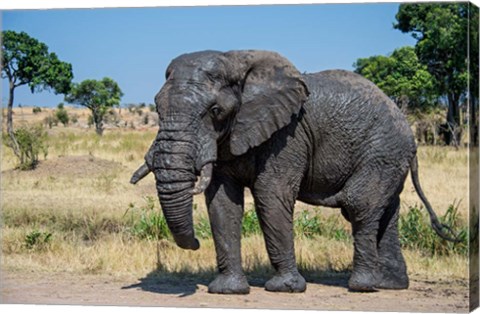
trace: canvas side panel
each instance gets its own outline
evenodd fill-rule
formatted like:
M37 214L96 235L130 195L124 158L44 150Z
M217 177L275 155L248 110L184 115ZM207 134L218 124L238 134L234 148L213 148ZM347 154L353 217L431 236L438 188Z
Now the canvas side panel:
M470 257L469 271L470 281L470 310L472 311L479 306L479 208L479 147L478 143L479 123L479 31L479 8L470 2L469 7L469 68L470 76L469 85L470 133L470 150L469 154L470 170L469 194L470 214L469 225L470 235L469 239Z

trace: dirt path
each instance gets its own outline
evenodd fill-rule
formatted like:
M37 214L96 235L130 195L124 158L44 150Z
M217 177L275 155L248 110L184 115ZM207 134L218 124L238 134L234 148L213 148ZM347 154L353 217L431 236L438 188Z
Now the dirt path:
M297 294L268 293L260 285L253 283L250 295L232 296L208 294L205 280L162 280L155 278L114 277L86 275L58 274L24 274L13 272L3 272L1 280L1 304L58 304L81 305L113 305L187 307L282 309L343 310L422 312L468 312L468 289L465 283L459 281L453 282L411 280L411 289L400 291L381 291L374 293L351 293L346 290L347 277L343 275L338 277L322 279L322 283L309 283L305 293Z

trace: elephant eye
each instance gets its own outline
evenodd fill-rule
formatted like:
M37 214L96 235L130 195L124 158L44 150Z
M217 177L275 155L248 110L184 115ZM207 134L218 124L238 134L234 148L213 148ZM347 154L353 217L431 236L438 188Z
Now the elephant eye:
M215 105L210 108L211 115L216 118L220 115L223 111L219 106Z

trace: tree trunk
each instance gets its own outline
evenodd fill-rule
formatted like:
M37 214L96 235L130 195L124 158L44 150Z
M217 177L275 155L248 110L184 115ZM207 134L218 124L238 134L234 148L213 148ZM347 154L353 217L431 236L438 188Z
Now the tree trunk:
M97 109L93 109L92 111L93 119L94 122L97 135L102 136L103 134L103 116L99 113Z
M469 119L470 123L470 145L478 147L479 143L478 136L479 131L478 110L479 105L478 98L474 97L471 97L470 102L470 115Z
M7 111L7 132L12 142L12 146L11 147L13 150L15 155L20 159L21 157L20 149L17 141L14 134L13 125L13 109L14 95L14 91L15 87L13 81L9 81L9 95Z
M453 145L458 148L460 144L461 131L460 114L460 109L458 103L458 97L453 93L448 93L448 99L447 124L446 122L447 129L445 141L446 145Z

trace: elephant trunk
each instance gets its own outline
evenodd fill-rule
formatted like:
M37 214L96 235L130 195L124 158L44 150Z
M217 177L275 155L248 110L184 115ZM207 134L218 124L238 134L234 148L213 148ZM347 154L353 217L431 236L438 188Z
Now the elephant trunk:
M150 153L147 153L146 160L148 165L150 157L152 164L148 166L154 173L156 181L156 186L161 206L169 228L178 246L182 248L195 250L199 248L199 241L195 239L193 225L193 209L192 211L193 199L192 191L196 179L194 162L195 158L195 147L193 139L190 134L180 131L172 132L164 131L159 133ZM175 141L174 138L179 138L183 140Z
M159 200L169 228L177 245L182 248L195 250L199 248L199 243L194 234L193 221L193 195L201 193L208 187L212 176L213 163L216 159L216 141L208 136L201 136L188 128L189 123L175 123L175 121L168 121L160 125L160 131L145 157L146 163L137 170L132 177L131 182L136 183L150 172L154 172ZM197 175L201 175L196 185Z
M183 182L181 183L175 183L175 189L179 192L172 192L169 187L165 188L167 185L161 183L157 183L157 190L163 212L170 230L177 245L182 248L185 249L197 250L200 245L194 234L192 209L193 201L193 197L190 191L194 182Z

